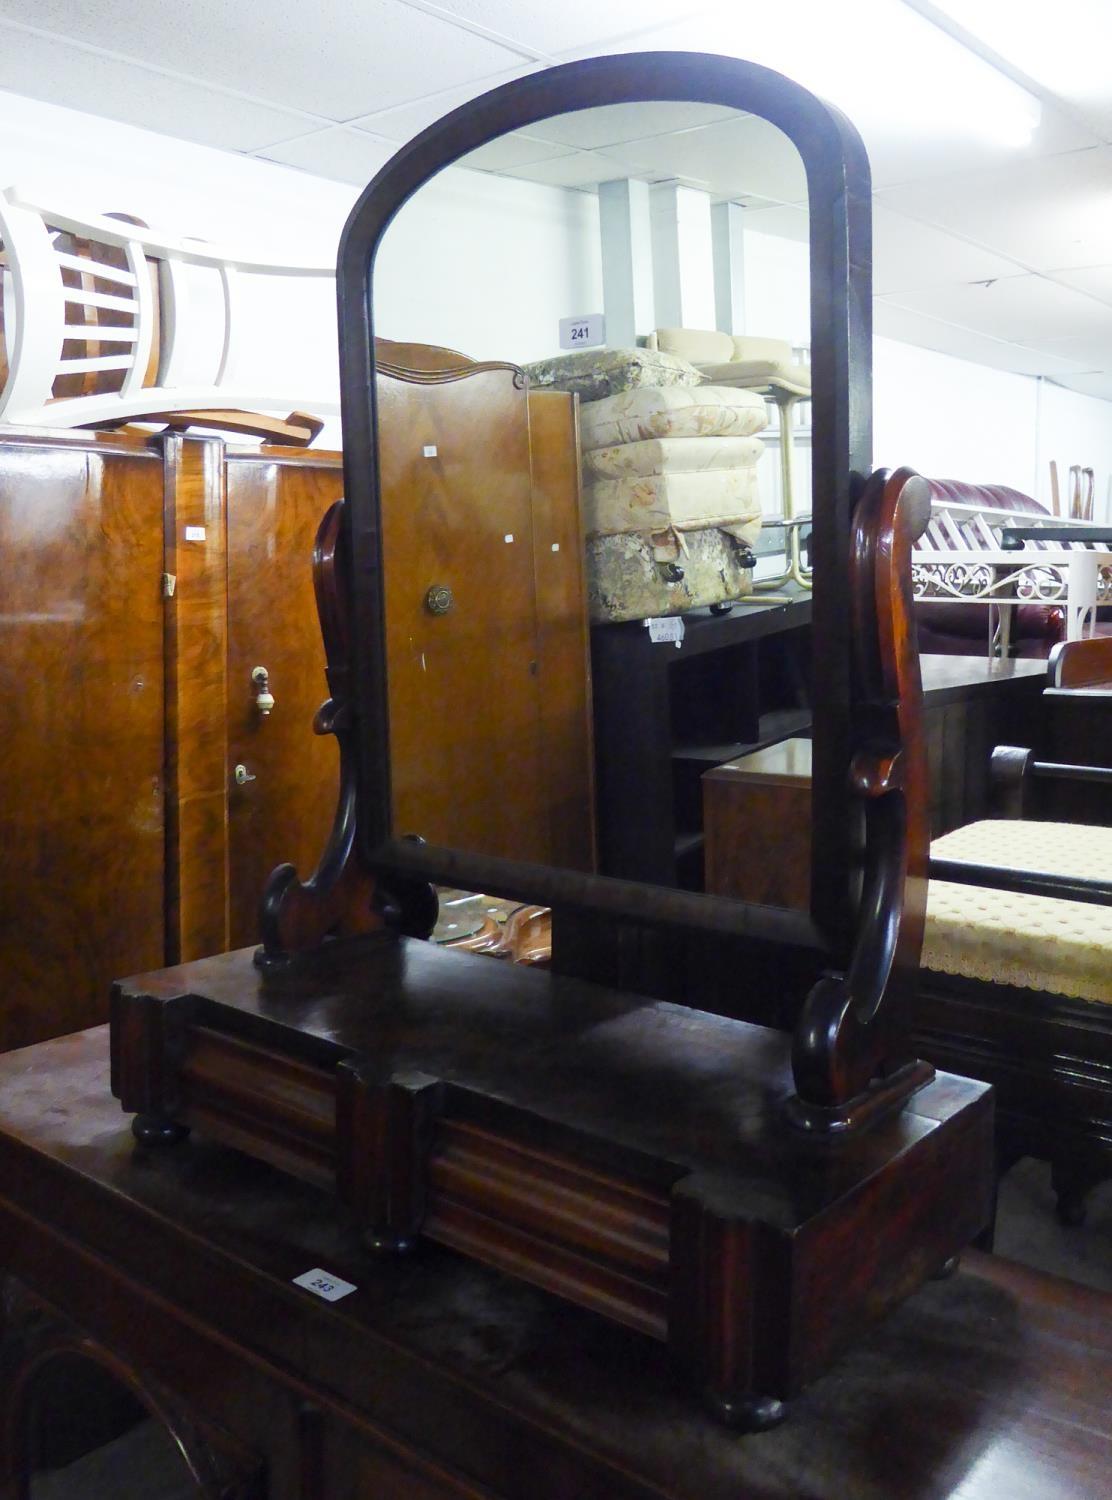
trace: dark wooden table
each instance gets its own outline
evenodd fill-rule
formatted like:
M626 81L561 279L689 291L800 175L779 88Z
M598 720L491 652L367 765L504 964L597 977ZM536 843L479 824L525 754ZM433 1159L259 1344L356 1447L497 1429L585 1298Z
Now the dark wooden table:
M140 1385L190 1413L200 1429L229 1436L246 1469L258 1468L270 1500L457 1497L544 1500L741 1500L745 1497L846 1500L1050 1500L1107 1495L1112 1474L1112 1297L970 1252L956 1278L928 1285L796 1402L784 1427L741 1439L715 1426L674 1389L661 1348L430 1245L402 1265L372 1262L322 1193L197 1138L162 1155L137 1146L107 1086L107 1034L99 1029L0 1057L0 1255L4 1270L114 1355ZM317 1266L359 1288L332 1305L291 1284L294 1277ZM10 1351L1 1403L12 1406Z

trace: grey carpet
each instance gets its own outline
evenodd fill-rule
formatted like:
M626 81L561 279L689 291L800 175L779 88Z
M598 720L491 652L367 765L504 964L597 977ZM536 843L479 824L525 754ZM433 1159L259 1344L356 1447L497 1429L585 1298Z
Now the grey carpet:
M1106 1181L1089 1193L1085 1224L1075 1228L1065 1227L1057 1220L1054 1195L1050 1186L1050 1167L1046 1163L1026 1157L1002 1178L998 1203L995 1252L1004 1257L1095 1288L1112 1291L1112 1179Z

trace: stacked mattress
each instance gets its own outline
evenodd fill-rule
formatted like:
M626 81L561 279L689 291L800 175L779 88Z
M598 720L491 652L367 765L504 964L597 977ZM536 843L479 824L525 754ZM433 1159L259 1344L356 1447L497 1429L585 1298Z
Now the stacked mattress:
M741 597L751 590L751 548L759 533L761 515L756 466L765 448L757 435L767 424L765 403L757 392L739 387L642 385L581 404L580 422L590 614L594 621L617 621L672 614Z

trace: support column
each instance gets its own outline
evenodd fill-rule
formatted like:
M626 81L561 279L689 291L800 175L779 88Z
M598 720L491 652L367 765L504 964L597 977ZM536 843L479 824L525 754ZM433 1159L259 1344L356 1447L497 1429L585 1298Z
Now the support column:
M612 348L635 347L638 334L645 335L655 326L649 188L646 183L630 179L619 179L599 184L599 197L604 309L607 345Z
M650 192L652 239L653 285L657 326L711 329L715 323L715 301L710 202L708 193L672 181L653 185Z
M715 309L715 328L722 333L745 334L744 258L743 219L745 211L738 203L723 202L711 206L712 247Z

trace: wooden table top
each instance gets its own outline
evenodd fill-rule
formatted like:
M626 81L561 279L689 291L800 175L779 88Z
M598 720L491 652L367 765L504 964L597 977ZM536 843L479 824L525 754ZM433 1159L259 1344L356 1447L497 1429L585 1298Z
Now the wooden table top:
M925 1287L797 1401L785 1426L740 1439L715 1425L675 1388L661 1347L427 1244L401 1264L372 1261L324 1195L230 1151L196 1140L159 1155L136 1145L109 1089L105 1028L0 1056L0 1256L6 1269L51 1295L49 1245L80 1241L112 1275L153 1291L275 1371L370 1417L506 1500L660 1500L788 1500L1053 1500L1107 1495L1112 1474L1112 1297L970 1251L957 1277ZM293 1277L318 1266L353 1283L359 1291L331 1305L292 1285ZM95 1280L63 1288L72 1313L98 1306Z

